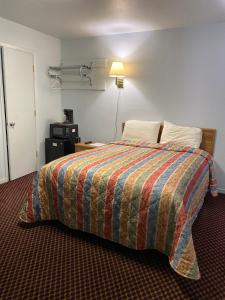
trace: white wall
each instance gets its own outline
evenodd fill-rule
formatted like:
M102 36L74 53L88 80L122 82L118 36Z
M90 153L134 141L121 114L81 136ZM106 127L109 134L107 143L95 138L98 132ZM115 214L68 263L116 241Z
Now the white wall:
M174 29L143 33L128 34L72 40L62 40L62 60L64 64L76 63L76 58L89 58L93 57L114 59L122 57L127 64L128 77L125 81L125 88L121 91L119 107L118 132L120 133L121 123L127 119L160 120L165 119L183 125L216 128L217 132L215 156L219 186L225 193L225 143L224 139L225 131L224 115L225 111L225 23L212 25L207 25L185 29ZM63 91L62 96L63 107L75 109L75 120L79 125L80 134L83 140L109 141L113 138L116 103L118 92L113 79L108 78L108 88L105 92L91 91Z
M61 44L60 40L55 38L10 21L0 18L0 44L7 44L34 52L35 64L35 76L36 94L37 116L37 132L38 150L39 154L38 161L39 165L43 164L45 159L44 150L44 139L49 136L49 123L56 121L60 121L62 118L61 95L60 91L54 91L49 88L49 80L47 74L48 65L59 65L61 60ZM3 150L1 136L0 137L0 183L6 176L6 171L2 160ZM27 146L27 151L29 151L29 143ZM1 125L1 118L0 123Z

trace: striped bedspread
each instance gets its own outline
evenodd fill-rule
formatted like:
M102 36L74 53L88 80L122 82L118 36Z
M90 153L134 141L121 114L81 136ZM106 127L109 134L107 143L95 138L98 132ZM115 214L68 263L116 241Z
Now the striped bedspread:
M134 249L157 249L168 256L171 267L181 275L193 279L199 279L200 275L192 237L192 225L203 203L208 187L213 195L217 195L212 157L205 151L188 147L179 147L173 144L149 144L139 141L134 143L127 141L119 141L98 148L69 155L44 165L36 176L31 190L20 212L20 220L30 223L42 220L57 220L72 228L92 233Z

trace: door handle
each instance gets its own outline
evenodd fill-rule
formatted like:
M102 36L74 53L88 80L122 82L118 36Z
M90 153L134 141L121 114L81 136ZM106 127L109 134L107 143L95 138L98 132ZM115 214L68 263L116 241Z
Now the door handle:
M15 122L10 122L9 125L11 128L14 128L15 124Z

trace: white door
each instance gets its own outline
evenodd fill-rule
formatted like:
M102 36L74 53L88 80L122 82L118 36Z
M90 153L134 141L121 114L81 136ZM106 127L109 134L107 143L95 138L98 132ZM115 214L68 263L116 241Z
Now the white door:
M33 54L23 51L6 47L3 50L3 61L5 102L6 108L7 131L8 149L9 171L10 180L12 180L30 173L36 171L36 133L35 110L34 85L33 62Z

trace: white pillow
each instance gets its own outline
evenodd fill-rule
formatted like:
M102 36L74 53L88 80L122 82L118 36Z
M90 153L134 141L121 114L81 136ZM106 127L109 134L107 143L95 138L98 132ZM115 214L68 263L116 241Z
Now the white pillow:
M122 140L142 140L147 141L151 143L157 143L161 122L144 121L130 120L125 123L124 132L123 130Z
M164 120L164 125L160 141L160 143L174 142L179 144L183 146L187 145L195 148L199 148L202 140L202 131L200 128L188 127L178 126L169 122L165 121Z

